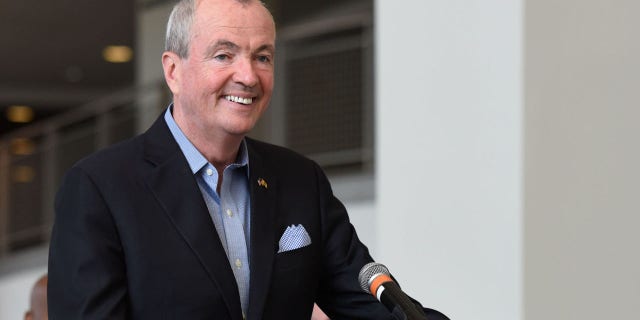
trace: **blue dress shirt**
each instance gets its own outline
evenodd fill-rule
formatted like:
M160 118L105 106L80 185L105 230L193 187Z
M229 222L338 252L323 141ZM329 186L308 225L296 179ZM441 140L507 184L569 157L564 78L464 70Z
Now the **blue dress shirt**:
M235 163L229 165L224 169L220 195L216 191L219 178L217 170L195 147L184 134L175 121L172 115L172 104L165 113L165 120L174 138L185 156L194 175L227 256L238 286L243 316L247 314L250 282L249 264L250 224L250 201L248 181L249 168L246 142L243 140Z

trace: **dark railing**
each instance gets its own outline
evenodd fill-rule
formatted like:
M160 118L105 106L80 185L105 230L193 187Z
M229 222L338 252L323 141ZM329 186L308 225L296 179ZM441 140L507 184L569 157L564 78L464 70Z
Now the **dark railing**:
M0 138L0 261L3 256L46 243L49 238L52 222L55 193L64 173L79 159L99 149L132 136L146 127L149 116L145 113L153 113L152 119L158 114L162 105L163 86L156 84L148 86L126 89L94 101L80 107L9 133Z

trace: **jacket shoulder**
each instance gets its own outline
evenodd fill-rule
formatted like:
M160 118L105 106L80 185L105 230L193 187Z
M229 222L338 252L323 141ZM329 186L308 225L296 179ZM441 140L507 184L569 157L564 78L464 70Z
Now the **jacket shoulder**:
M296 168L319 168L319 166L312 160L288 148L261 141L250 138L246 138L249 155L253 154L260 158L260 160L273 166L284 168L290 170Z

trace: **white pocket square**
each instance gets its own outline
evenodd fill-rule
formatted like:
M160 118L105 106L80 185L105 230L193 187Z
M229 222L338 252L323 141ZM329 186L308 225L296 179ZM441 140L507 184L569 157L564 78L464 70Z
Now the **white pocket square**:
M292 225L287 227L282 236L279 242L279 248L278 253L289 251L301 248L307 246L311 244L311 239L305 228L300 224L296 226Z

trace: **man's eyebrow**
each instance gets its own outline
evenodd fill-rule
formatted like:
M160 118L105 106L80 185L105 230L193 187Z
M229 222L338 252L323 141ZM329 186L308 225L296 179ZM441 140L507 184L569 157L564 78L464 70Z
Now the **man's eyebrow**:
M222 39L217 41L211 45L207 47L206 54L207 58L212 56L220 49L237 50L241 47L231 41ZM271 44L264 44L256 49L255 52L262 52L267 51L268 53L273 55L275 52L275 46Z
M274 46L270 44L265 44L261 46L256 50L256 52L260 52L267 51L271 54L274 54L275 52L275 46Z
M239 47L238 45L228 40L219 40L211 45L207 47L206 56L210 56L214 54L218 50L222 48L224 48L234 50L238 49Z

